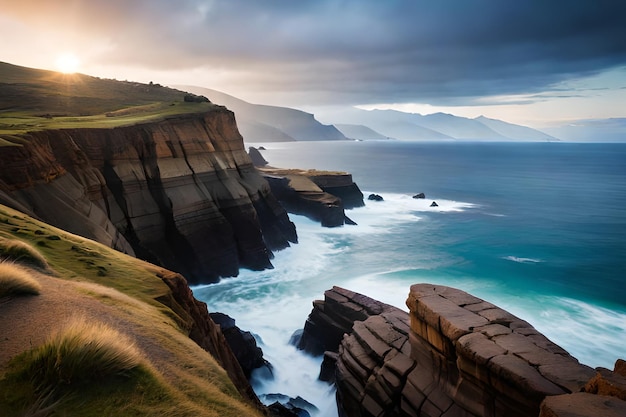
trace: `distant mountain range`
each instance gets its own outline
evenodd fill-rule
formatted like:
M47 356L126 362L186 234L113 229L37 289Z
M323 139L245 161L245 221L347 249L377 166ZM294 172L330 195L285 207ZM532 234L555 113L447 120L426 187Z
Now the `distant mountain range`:
M206 96L211 102L225 106L234 112L239 130L246 142L273 142L296 141L335 140L345 140L347 139L334 125L324 125L315 119L312 114L291 108L265 105L252 104L237 98L215 90L191 86L177 86L177 87L196 94Z
M207 97L214 103L224 105L235 112L238 126L246 142L312 141L317 140L383 140L390 139L410 141L522 141L537 142L568 141L611 142L626 141L626 119L589 120L578 123L539 130L482 116L475 118L466 118L444 113L438 113L426 115L389 110L364 110L352 107L338 108L313 114L286 107L253 104L216 90L192 86L176 86L184 90Z
M336 110L318 115L319 118L329 123L347 123L353 126L366 126L382 136L402 140L461 140L484 141L557 141L558 139L546 133L526 127L488 118L483 116L473 119L466 118L443 113L423 115L392 110L363 110L355 108ZM357 139L364 139L366 138L352 136L338 127L347 136Z

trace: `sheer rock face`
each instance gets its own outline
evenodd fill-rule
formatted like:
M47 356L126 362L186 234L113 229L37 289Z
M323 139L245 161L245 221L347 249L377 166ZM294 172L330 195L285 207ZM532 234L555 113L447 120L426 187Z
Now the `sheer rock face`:
M260 270L271 266L272 250L279 250L297 241L295 229L284 210L273 196L267 183L254 168L245 150L232 113L217 105L211 112L172 117L158 122L108 129L69 129L28 133L23 147L5 147L0 155L0 202L27 212L52 224L184 274L191 283L214 282L225 276L236 276L240 267Z
M568 417L567 398L575 393L597 387L595 394L614 395L608 407L623 413L624 402L620 400L618 365L613 375L605 375L611 371L597 372L582 364L527 323L492 304L457 289L427 284L412 285L407 304L409 313L353 292L336 287L325 292L325 301L315 301L299 345L316 354L322 350L339 352L335 355L326 352L326 356L336 356L335 379L340 416L418 416L507 417L538 416L543 400L542 415ZM593 402L581 416L605 415L607 404L596 397ZM566 398L549 402L547 398Z

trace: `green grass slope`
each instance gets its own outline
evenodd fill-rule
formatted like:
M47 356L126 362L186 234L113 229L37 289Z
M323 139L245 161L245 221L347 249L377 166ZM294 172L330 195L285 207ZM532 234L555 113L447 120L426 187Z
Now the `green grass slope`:
M62 231L9 208L0 205L0 257L19 266L38 285L38 293L22 294L0 293L0 367L0 408L2 416L46 416L51 415L110 416L261 416L261 412L244 401L224 371L213 358L188 337L189 317L160 302L171 295L170 289L158 275L164 270L94 242ZM40 255L46 263L32 261Z
M28 68L0 62L0 145L19 145L14 135L35 130L70 128L113 127L154 120L173 115L207 111L213 104L207 103L185 102L185 92L157 85L97 78L82 74L67 74L51 71Z

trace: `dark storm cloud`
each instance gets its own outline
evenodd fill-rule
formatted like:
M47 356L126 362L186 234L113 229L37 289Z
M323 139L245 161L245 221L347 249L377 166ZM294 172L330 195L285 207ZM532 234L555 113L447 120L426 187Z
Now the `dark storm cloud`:
M107 37L114 46L107 58L110 62L172 70L193 67L229 70L241 86L283 94L294 93L313 101L336 100L362 104L376 102L428 102L432 104L448 104L481 96L540 92L563 80L593 74L609 68L626 65L626 2L619 0L551 0L502 1L498 0L386 0L265 0L194 0L76 1L69 3L56 0L45 2L47 10L64 9L66 24L80 26L85 36ZM32 5L29 0L19 2Z

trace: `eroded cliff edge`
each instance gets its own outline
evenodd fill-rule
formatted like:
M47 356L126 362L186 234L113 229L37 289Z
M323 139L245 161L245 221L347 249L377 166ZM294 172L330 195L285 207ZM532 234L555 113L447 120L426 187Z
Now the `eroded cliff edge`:
M407 304L410 313L339 287L326 291L324 300L316 301L298 346L312 353L326 352L320 378L335 381L340 416L353 416L506 417L538 416L543 417L599 416L626 416L626 374L622 361L618 361L614 371L600 368L594 370L582 364L527 323L497 306L454 288L428 284L412 285Z
M267 183L254 168L245 150L232 112L221 106L213 106L209 112L168 117L159 121L115 128L67 129L30 132L19 137L20 145L3 147L0 157L0 202L41 219L51 224L184 274L191 284L217 281L219 277L236 276L240 267L256 270L271 268L272 251L284 248L297 240L296 232L285 211L271 193Z

